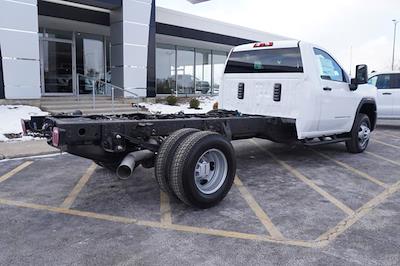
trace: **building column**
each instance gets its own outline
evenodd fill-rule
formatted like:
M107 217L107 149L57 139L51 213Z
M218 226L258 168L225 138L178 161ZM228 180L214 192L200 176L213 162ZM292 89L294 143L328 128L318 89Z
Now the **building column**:
M152 10L154 4L154 0L123 0L121 8L112 11L110 16L111 22L111 54L112 76L112 83L117 86L121 87L142 97L147 97L148 75L148 67L155 69L154 66L149 65L148 59L149 55L149 46L155 50L155 44L153 45L148 41L153 39L150 33L152 22ZM125 97L132 97L126 92L122 95ZM155 41L155 30L154 32L154 43Z
M4 83L4 93L6 99L35 99L41 97L40 78L39 44L38 31L38 21L37 0L2 0L0 11L0 44Z

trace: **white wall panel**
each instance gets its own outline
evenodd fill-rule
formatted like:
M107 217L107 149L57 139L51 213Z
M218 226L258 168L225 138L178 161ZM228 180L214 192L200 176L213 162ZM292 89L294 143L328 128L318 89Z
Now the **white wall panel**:
M3 69L5 88L5 93L6 99L29 99L40 98L41 94L40 91L40 65L39 61L19 60L13 60L3 59Z
M25 99L40 98L41 94L40 81L39 43L38 32L37 0L14 0L12 1L0 0L0 45L2 53L3 72L6 98L11 99Z
M37 33L27 33L23 32L13 31L0 30L0 43L2 51L2 55L3 57L36 59L37 61L39 58L38 49L39 51L39 45Z
M149 28L151 13L151 0L124 0L121 9L112 11L111 16L111 33L112 57L111 55L113 69L112 70L112 83L118 85L145 98L147 91L147 64L149 32ZM129 97L129 93L125 93L125 97Z
M123 20L126 21L134 22L143 24L147 25L149 24L151 8L151 1L147 1L127 0L123 0Z
M145 45L147 46L149 34L149 29L148 25L135 24L128 22L124 22L123 25L123 29L124 43L141 45Z
M38 28L38 23L37 6L35 5L27 4L16 2L0 0L1 5L0 12L0 28L4 28L8 29L24 31L37 32Z
M288 37L287 37L240 26L206 18L185 13L173 10L160 7L157 7L156 12L156 22L163 23L182 27L200 30L209 32L241 38L253 40L276 40L293 39Z

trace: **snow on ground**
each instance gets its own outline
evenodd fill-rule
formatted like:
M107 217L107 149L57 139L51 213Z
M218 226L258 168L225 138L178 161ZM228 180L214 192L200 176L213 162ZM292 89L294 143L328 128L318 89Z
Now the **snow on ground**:
M217 101L217 97L208 97L205 96L197 98L200 102L199 110L195 109L190 109L189 106L189 102L187 103L181 103L183 104L178 103L176 106L172 106L165 103L166 104L156 103L140 103L139 106L143 107L149 110L149 112L156 114L156 113L165 114L172 114L176 113L183 112L186 114L192 114L205 113L210 111L213 110L213 106Z
M21 138L13 139L8 139L4 134L18 134L22 133L22 129L20 119L28 119L32 116L48 115L48 113L42 111L37 107L21 105L0 105L0 142L8 141L13 140L20 140L24 141L34 139L31 137L27 137L25 136Z

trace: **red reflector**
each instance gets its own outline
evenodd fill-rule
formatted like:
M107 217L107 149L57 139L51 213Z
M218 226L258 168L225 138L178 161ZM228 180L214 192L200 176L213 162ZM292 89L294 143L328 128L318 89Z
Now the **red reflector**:
M25 122L22 118L21 120L21 124L22 130L24 136L27 135L27 131L26 127Z
M270 47L273 46L273 42L265 42L261 43L256 43L254 46L254 48L266 47Z
M59 128L55 127L54 126L52 133L52 142L53 146L57 147L59 146L60 136Z

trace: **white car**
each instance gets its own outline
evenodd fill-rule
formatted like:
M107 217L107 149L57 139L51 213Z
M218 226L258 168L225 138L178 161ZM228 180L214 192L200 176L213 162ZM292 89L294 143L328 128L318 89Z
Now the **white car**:
M400 72L395 72L391 72L373 73L369 79L369 84L376 86L378 90L377 99L377 106L378 118L383 119L400 119Z

